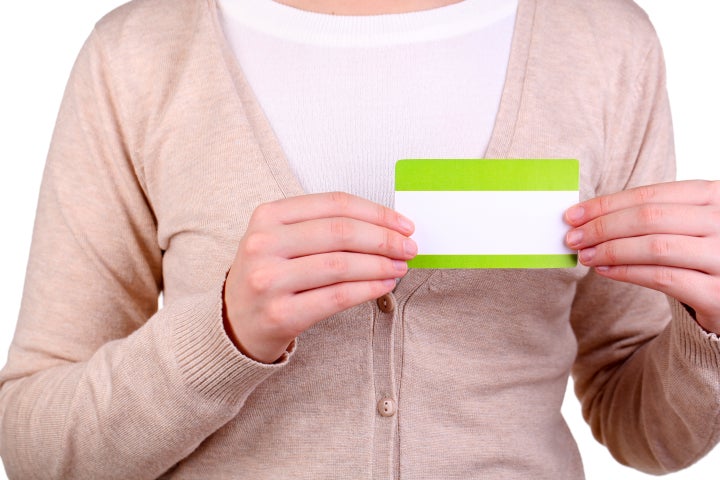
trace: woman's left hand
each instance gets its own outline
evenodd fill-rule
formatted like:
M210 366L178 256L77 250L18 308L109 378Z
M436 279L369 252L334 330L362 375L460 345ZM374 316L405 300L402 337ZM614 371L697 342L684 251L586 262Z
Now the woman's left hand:
M565 212L565 221L573 227L566 235L566 245L578 251L579 261L584 265L594 267L599 275L620 281L629 282L660 291L695 309L697 322L707 331L720 334L720 181L697 181L667 182L666 183L640 187L592 199L573 206Z

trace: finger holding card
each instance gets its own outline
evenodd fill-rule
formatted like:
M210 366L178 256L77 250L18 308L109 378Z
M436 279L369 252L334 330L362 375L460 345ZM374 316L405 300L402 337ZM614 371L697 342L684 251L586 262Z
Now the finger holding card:
M568 209L565 214L565 221L573 228L567 233L566 242L569 247L578 250L579 263L596 268L597 273L606 277L636 284L661 291L692 307L696 312L697 321L708 331L720 333L720 182L702 181L682 181L645 186L585 201Z

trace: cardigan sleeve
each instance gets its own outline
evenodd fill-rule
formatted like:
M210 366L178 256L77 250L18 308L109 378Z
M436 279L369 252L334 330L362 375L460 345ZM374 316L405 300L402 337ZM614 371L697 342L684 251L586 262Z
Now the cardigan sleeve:
M222 277L207 290L157 310L162 283L162 252L158 246L155 219L138 173L132 164L124 134L127 127L113 91L114 77L107 68L97 33L91 35L76 62L63 99L43 177L21 310L7 363L0 375L0 451L10 478L37 479L157 478L194 450L206 438L236 415L254 388L287 362L289 353L276 365L263 365L241 355L227 337L222 324Z
M701 458L720 440L720 342L717 336L704 332L680 303L652 290L603 278L591 271L578 285L571 320L578 342L578 354L573 369L576 393L582 403L583 413L597 439L604 444L621 463L655 474L678 470ZM639 74L629 88L628 99L616 127L610 129L604 175L597 190L607 193L631 187L671 180L674 175L674 157L669 103L666 91L664 67L660 46L654 37Z

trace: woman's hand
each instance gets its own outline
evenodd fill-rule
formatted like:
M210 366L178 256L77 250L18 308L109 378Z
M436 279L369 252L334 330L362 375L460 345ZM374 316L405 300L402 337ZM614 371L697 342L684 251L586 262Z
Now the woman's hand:
M681 181L646 186L588 200L572 207L565 212L565 221L573 227L566 236L566 244L579 252L579 261L585 265L595 267L598 275L659 290L695 309L697 322L708 331L720 334L720 182L704 181Z
M226 329L234 342L243 353L261 362L271 363L278 359L297 336L316 323L336 313L392 291L398 279L407 273L407 261L416 255L417 247L409 235L415 230L412 222L390 209L358 197L342 193L323 193L289 198L261 205L254 211L229 272L224 290Z

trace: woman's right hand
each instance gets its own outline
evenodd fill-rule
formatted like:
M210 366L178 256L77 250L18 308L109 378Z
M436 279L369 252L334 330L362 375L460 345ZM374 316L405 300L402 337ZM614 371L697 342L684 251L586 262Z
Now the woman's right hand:
M407 261L417 254L417 245L409 237L414 229L412 222L391 209L353 195L335 192L300 196L261 205L254 211L227 277L224 293L225 319L226 330L237 347L246 355L260 362L272 363L282 356L290 344L298 335L318 322L336 313L393 291L397 280L407 272Z

